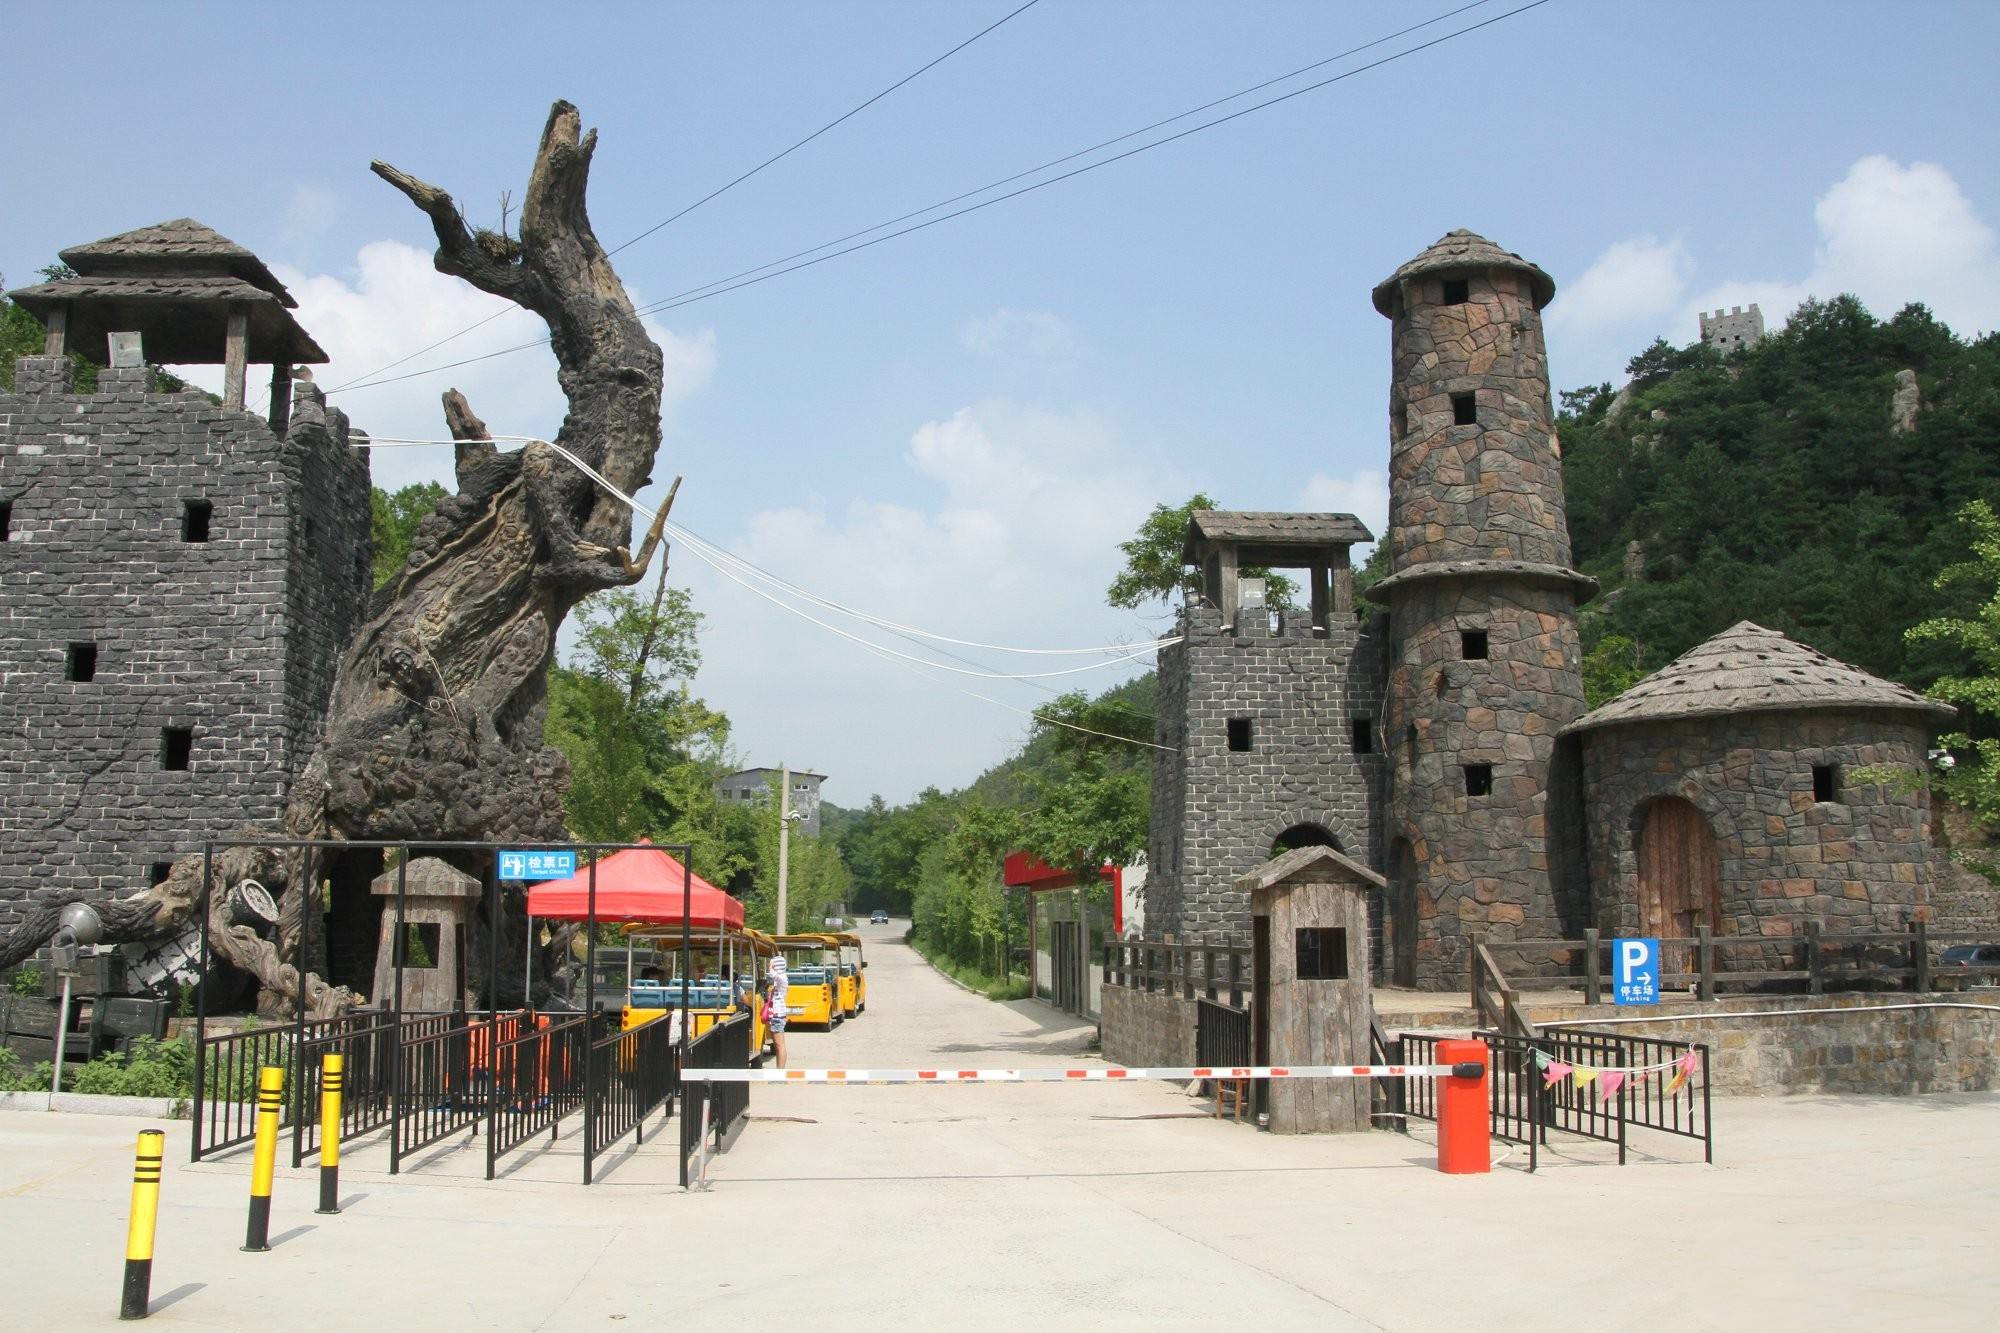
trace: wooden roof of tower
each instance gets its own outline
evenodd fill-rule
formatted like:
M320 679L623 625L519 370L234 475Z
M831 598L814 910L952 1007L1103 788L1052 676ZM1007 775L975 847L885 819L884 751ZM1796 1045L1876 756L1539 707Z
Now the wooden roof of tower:
M1956 709L1829 657L1774 631L1745 620L1702 643L1564 728L1565 735L1612 725L1668 721L1736 713L1801 710L1875 710L1901 712L1926 722L1943 723L1956 717Z
M156 364L207 364L223 362L228 316L232 306L247 312L248 360L262 363L321 364L330 359L288 312L297 305L287 290L252 252L195 220L184 217L64 250L59 255L78 275L14 291L9 296L46 323L52 310L68 307L67 346L107 363L109 332L139 331L147 359Z
M1198 510L1191 513L1182 556L1187 563L1197 563L1199 546L1205 542L1231 542L1245 548L1244 559L1249 564L1285 565L1285 552L1301 552L1373 541L1372 533L1352 514Z
M1376 309L1385 316L1394 315L1394 304L1402 282L1425 274L1444 271L1467 272L1485 269L1510 269L1528 274L1536 309L1543 307L1553 298L1556 289L1554 279L1537 265L1469 230L1457 229L1448 233L1418 255L1402 265L1373 289L1372 296Z

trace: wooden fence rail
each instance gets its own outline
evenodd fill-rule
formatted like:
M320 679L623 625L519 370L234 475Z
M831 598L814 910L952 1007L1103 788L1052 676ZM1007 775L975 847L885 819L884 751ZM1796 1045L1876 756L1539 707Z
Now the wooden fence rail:
M1167 941L1126 940L1107 942L1104 949L1104 983L1151 993L1165 993L1188 999L1203 998L1241 1009L1248 1005L1251 988L1251 960L1248 946L1192 944Z

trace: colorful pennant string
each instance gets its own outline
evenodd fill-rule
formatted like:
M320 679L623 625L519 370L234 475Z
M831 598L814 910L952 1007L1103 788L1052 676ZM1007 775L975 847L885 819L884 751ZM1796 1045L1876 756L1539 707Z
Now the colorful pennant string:
M1621 1087L1641 1082L1655 1075L1663 1075L1669 1070L1675 1071L1664 1089L1669 1094L1679 1091L1700 1067L1699 1052L1689 1050L1674 1060L1646 1066L1628 1067L1595 1067L1557 1059L1547 1051L1538 1049L1532 1052L1535 1063L1542 1073L1545 1086L1552 1087L1568 1078L1579 1088L1595 1084L1601 1098L1609 1099Z

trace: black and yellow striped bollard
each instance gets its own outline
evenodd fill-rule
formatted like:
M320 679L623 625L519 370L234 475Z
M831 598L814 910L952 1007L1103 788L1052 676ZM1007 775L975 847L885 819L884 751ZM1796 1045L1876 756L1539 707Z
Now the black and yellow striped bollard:
M144 1319L149 1313L150 1286L159 1194L163 1165L165 1132L160 1130L144 1130L137 1135L120 1320Z
M338 1175L342 1105L344 1056L338 1053L323 1054L321 1077L320 1140L320 1200L317 1212L321 1214L336 1214L340 1211L338 1203Z
M243 1250L251 1252L269 1251L268 1239L271 1193L275 1167L282 1100L284 1072L281 1067L266 1066L259 1069L251 1192L246 1239Z

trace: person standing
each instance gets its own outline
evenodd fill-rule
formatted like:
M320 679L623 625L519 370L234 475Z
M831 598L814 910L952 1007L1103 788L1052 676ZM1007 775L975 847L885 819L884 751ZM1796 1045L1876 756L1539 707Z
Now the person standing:
M771 1034L776 1067L781 1069L787 1067L787 1056L785 1032L789 1013L788 996L788 969L783 955L779 954L772 959L768 970L765 1015L767 1026Z

